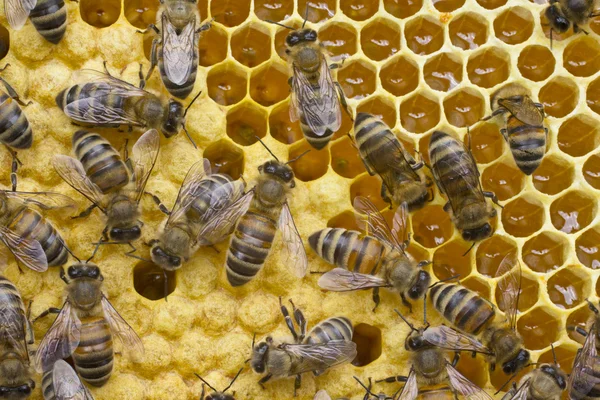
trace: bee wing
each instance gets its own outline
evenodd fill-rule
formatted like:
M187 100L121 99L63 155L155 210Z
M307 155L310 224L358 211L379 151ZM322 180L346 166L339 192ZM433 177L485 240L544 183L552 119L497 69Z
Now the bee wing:
M397 400L413 400L417 398L418 394L418 385L416 377L416 374L412 368L411 369L408 378Z
M64 210L73 211L77 209L77 203L71 198L62 194L53 192L31 192L9 191L2 191L6 197L22 201L25 205L34 205L42 210Z
M0 240L4 243L19 262L36 272L45 272L48 268L47 258L42 246L38 241L22 237L13 231L4 226L0 226Z
M325 390L319 390L315 395L313 399L314 400L331 400L331 398Z
M308 265L306 252L301 238L296 227L287 202L285 202L282 208L278 224L281 231L284 245L284 250L285 254L284 258L294 273L299 279L305 276L307 271Z
M28 18L31 11L36 6L37 0L4 0L4 5L6 17L9 24L14 30L18 30L22 28Z
M17 308L8 303L2 302L0 305L0 342L4 343L4 348L9 347L16 352L25 360L29 360L29 355L27 349L27 345L25 339L27 322L25 316L21 313L17 311Z
M475 352L487 354L493 354L489 349L476 339L472 337L459 332L447 326L442 325L440 326L427 328L423 333L425 340L435 346L449 350Z
M255 191L251 190L224 209L213 216L201 229L197 237L198 242L202 244L214 244L220 242L228 235L229 235L240 217L245 214L249 207Z
M110 94L128 97L143 97L149 95L150 93L130 83L103 72L91 69L83 69L75 72L74 76L76 80L88 83L96 84L93 91L90 91L96 96L106 96Z
M140 338L125 320L120 315L103 294L102 296L101 303L105 318L106 318L110 326L112 334L119 339L133 361L139 362L144 354L144 347Z
M150 129L141 136L132 148L132 154L133 168L135 179L135 184L136 200L138 204L142 196L149 177L155 165L158 156L160 145L160 140L158 132L154 129Z
M420 179L416 172L414 171L406 157L405 150L399 140L394 136L385 135L380 137L383 146L387 149L389 149L390 160L387 164L390 170L411 178L416 181L420 181ZM387 174L384 173L380 176L387 187L393 189L397 185L395 173ZM365 152L365 154L360 154L365 156L371 165L376 165L377 161L374 157L376 157L376 152Z
M361 196L356 196L353 202L355 210L366 216L366 221L362 215L356 214L357 225L362 228L366 226L367 235L373 236L389 245L389 246L403 249L403 244L399 242L397 236L395 236L384 218L376 207L368 198ZM399 217L394 216L394 224L397 225L399 230L402 225L406 226L406 218L409 211L400 209L396 213ZM399 221L395 221L397 217ZM404 217L404 221L400 220Z
M525 124L530 125L539 125L543 123L544 117L544 112L537 108L532 100L529 96L524 96L521 104L517 107L510 107L510 104L504 104L504 107L516 118Z
M54 363L52 378L53 378L53 387L56 400L94 400L88 389L81 382L77 374L69 364L61 359Z
M373 275L364 274L352 272L342 268L336 268L322 275L318 282L319 287L326 290L339 292L366 289L389 286L388 281Z
M484 390L473 383L465 377L457 370L448 363L447 362L446 367L448 375L450 384L454 390L466 398L470 400L493 400Z
M52 163L56 171L63 179L68 184L97 206L104 212L104 208L100 206L104 195L99 187L90 180L85 171L81 162L71 157L64 155L57 155L52 158Z
M297 358L298 362L293 365L289 375L290 376L313 371L323 371L327 369L353 360L356 356L357 352L355 343L351 341L341 340L332 340L326 343L308 344L283 344L279 347L293 357Z
M36 352L34 361L36 370L40 373L48 370L57 360L69 357L79 345L81 324L79 318L73 313L71 303L67 300L63 306L61 311L50 328L45 335L40 344Z
M594 365L597 361L597 351L595 343L597 335L595 323L593 324L587 336L582 349L578 352L574 362L572 371L568 378L567 389L567 393L577 393L578 398L583 398L600 382L600 378L595 377ZM570 399L575 399L575 397L570 397Z
M510 323L510 327L514 330L516 327L519 298L522 287L522 269L519 261L515 254L508 253L500 263L495 277L501 277L498 281L497 285L501 293L501 299L504 306L506 318Z
M205 175L210 174L210 163L208 159L203 159L193 164L188 171L180 188L179 192L168 219L166 225L169 226L182 218L191 204L192 204L198 194L201 182Z
M190 75L193 66L195 27L195 19L184 27L179 36L175 29L166 16L166 14L163 14L162 23L163 21L163 44L162 48L165 71L166 75L170 81L177 85L181 85L185 83Z
M527 379L517 390L510 399L511 400L527 400L528 398L528 394L532 381L531 379Z

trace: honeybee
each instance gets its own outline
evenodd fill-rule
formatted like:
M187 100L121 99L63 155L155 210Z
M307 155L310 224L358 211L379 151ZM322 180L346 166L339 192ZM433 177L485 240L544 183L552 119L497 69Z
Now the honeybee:
M572 370L567 383L567 391L571 400L597 399L600 398L600 382L598 379L600 368L600 357L598 357L599 339L598 324L600 320L600 312L592 303L588 301L589 306L594 314L590 318L588 331L580 327L568 327L568 329L574 330L585 338L582 348L578 350L574 361Z
M321 288L333 291L349 291L373 288L373 298L376 309L380 301L379 288L390 288L400 294L403 304L410 308L411 306L407 299L416 300L424 297L431 281L430 274L422 269L430 261L423 261L417 264L411 255L405 252L410 242L407 228L408 210L405 202L397 208L393 222L394 227L390 229L384 218L370 200L358 195L354 201L354 208L366 216L366 222L362 216L356 218L360 226L366 224L369 235L364 236L360 232L338 228L327 228L314 233L308 239L310 246L321 258L337 267L323 275L318 282Z
M0 275L0 398L19 400L28 398L35 387L35 382L31 379L32 374L29 357L28 344L33 344L33 336L22 299L18 291L11 281Z
M233 394L226 394L227 390L231 387L236 380L244 368L241 368L236 375L232 380L228 386L222 391L218 391L199 375L195 374L204 384L202 385L202 391L200 396L200 400L235 400L234 396L236 395L234 391ZM205 388L204 383L205 384L214 391L212 393L205 397Z
M8 24L15 30L21 29L29 16L34 26L41 36L48 41L54 44L58 44L66 32L67 22L67 11L63 0L4 0L4 7Z
M176 200L163 229L159 233L158 238L150 241L152 261L166 270L172 271L181 267L200 246L210 245L218 243L231 233L239 216L235 213L242 213L245 206L237 203L243 194L246 184L240 180L235 181L225 174L211 174L211 168L209 160L205 159L192 165L183 182ZM250 202L250 197L246 197L243 201Z
M481 340L487 349L487 358L490 365L490 370L494 370L497 364L501 365L504 373L508 375L516 373L529 364L530 356L528 351L523 348L523 340L516 330L519 294L521 290L521 279L522 273L519 261L512 255L506 255L499 266L496 276L501 278L497 283L499 291L502 295L502 300L505 310L506 322L498 323L494 321L495 315L495 309L491 304L476 293L459 284L447 282L433 285L429 290L430 296L435 309L449 322L458 329L468 334L475 335L480 335Z
M278 226L281 231L286 254L284 258L297 277L302 278L306 274L307 266L307 259L302 240L295 226L287 201L291 189L295 187L294 172L288 164L297 160L302 155L285 163L280 162L262 141L260 142L275 159L266 162L258 168L260 174L254 187L238 200L236 207L231 207L230 214L237 216L241 216L233 234L227 254L226 269L228 281L233 286L240 286L250 281L261 269L270 251Z
M496 211L490 203L486 202L485 197L491 198L494 203L499 204L494 192L483 191L479 179L479 171L470 150L470 139L468 149L460 142L450 135L440 131L434 131L431 137L429 152L434 178L441 192L448 196L448 201L444 206L444 210L449 213L456 227L461 233L464 240L476 242L492 235L491 219L496 216Z
M54 364L53 368L45 372L42 378L42 389L45 400L94 400L93 396L80 380L77 374L68 363L63 360L57 360Z
M595 0L550 0L549 5L545 10L545 15L551 27L550 36L552 41L552 30L562 34L572 26L575 33L581 32L588 33L579 26L586 24L590 18L597 16L594 12Z
M90 81L83 83L77 84L61 91L56 98L56 103L68 117L78 123L90 126L107 127L117 127L125 125L131 129L135 127L150 128L160 130L165 137L169 138L179 133L182 128L191 142L196 147L185 126L185 117L189 108L201 93L196 96L185 109L181 103L171 99L166 103L157 96L120 79L111 76L108 72L104 73L92 70L84 70L80 72Z
M210 28L210 22L200 26L200 15L196 4L198 0L161 0L161 5L157 17L157 23L161 25L162 37L153 39L150 58L151 65L145 80L149 79L154 69L158 65L163 83L171 95L183 99L187 97L194 88L199 60L198 42L200 32ZM160 30L154 25L150 25L149 29L153 29L157 34L161 34Z
M132 164L131 171L116 150L100 134L84 131L78 131L73 136L73 149L78 159L63 155L56 155L51 162L59 175L72 187L92 202L91 206L79 215L79 217L87 216L96 206L105 214L107 222L103 232L103 239L118 243L128 243L141 237L140 202L146 184L154 166L159 152L160 140L157 130L151 129L142 135L133 147L131 159L126 162Z
M517 84L509 84L495 92L491 97L492 114L482 119L484 121L499 115L505 116L505 128L499 130L509 146L515 162L519 169L527 175L531 175L539 166L546 151L546 143L548 131L543 125L545 116L543 105L532 101L524 87Z
M362 383L356 376L352 377L365 389L365 394L362 400L394 400L395 396L390 397L383 393L376 394L371 391L372 383L369 377L369 385L367 386ZM325 390L319 390L315 395L314 400L332 400L331 398ZM347 400L349 399L343 398L339 398L336 400Z
M78 262L68 268L66 277L61 269L61 277L67 284L67 298L61 309L49 309L38 316L36 320L50 313L58 313L58 316L42 340L35 355L36 370L41 373L53 367L55 361L72 356L77 371L82 379L91 385L99 387L107 382L112 372L114 355L113 338L118 338L134 361L143 354L144 350L141 340L133 330L110 303L101 290L104 279L98 266L89 262Z
M295 343L287 343L276 340L269 336L263 341L254 346L250 361L252 369L259 374L267 374L258 381L261 386L269 380L295 376L294 397L301 384L301 374L312 371L315 376L321 375L328 369L338 365L350 362L357 356L356 344L352 342L353 328L352 323L346 317L333 317L319 323L306 335L307 322L301 310L297 308L291 300L294 318L300 332L297 331L287 309L280 301L280 305L286 324L293 336Z
M369 174L373 175L377 174L382 178L381 197L392 206L397 206L406 202L410 211L421 208L430 196L429 188L432 184L431 180L425 175L422 169L424 162L417 162L404 148L400 142L385 123L373 115L366 113L358 113L354 123L354 139L361 158Z

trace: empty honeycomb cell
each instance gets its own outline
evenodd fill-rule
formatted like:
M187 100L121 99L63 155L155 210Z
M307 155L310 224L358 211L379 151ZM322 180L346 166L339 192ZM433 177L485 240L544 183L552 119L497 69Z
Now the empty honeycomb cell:
M533 16L530 11L523 7L518 6L505 9L501 14L496 17L493 24L494 26L495 36L502 41L510 45L522 43L528 39L532 35L534 26Z
M523 274L520 280L521 289L519 297L519 301L518 308L519 312L524 312L528 310L538 302L539 296L539 290L540 290L538 281L536 277L531 277L526 274ZM506 282L512 278L505 275L500 278L496 287L495 294L496 303L499 309L505 312L512 303L505 303L503 296L505 292L501 287L506 287L510 284ZM512 296L507 296L507 301L512 302Z
M497 196L499 200L503 201L509 199L518 194L522 191L525 185L525 175L515 166L513 162L507 163L503 162L499 162L485 168L481 176L481 182L484 190L494 192Z
M303 138L303 134L298 120L292 122L290 119L289 106L290 106L289 102L285 102L272 109L269 118L269 129L270 135L279 141L285 144L291 144Z
M452 44L464 50L474 50L487 42L488 28L486 20L474 12L466 12L452 19L449 25L449 36Z
M252 72L250 80L250 96L258 103L263 106L267 107L277 103L287 98L290 92L290 88L288 84L288 73L287 68L277 63L270 63Z
M447 96L443 101L444 113L448 122L454 126L460 128L470 126L474 124L484 116L485 102L483 98L479 92L471 88L463 88Z
M457 55L450 53L441 53L428 59L423 68L424 79L431 89L441 91L448 92L458 85L462 81L463 73L463 68L462 61Z
M424 261L429 261L431 257L430 256L428 251L422 247L417 243L413 241L412 240L410 244L406 252L406 253L413 257L413 259L417 261L417 262ZM389 211L391 215L392 210L389 210Z
M599 248L600 238L600 233L597 227L594 227L582 233L575 241L575 249L578 260L586 267L592 269L596 269L600 268L600 252Z
M508 78L510 70L510 57L508 53L498 47L488 47L470 56L467 65L467 73L470 81L478 86L485 88L490 88L503 82Z
M119 17L121 12L121 1L117 0L104 0L100 1L94 0L81 0L79 3L79 7L81 18L87 23L97 28L105 28L115 23Z
M240 25L248 18L250 11L250 1L244 0L222 0L220 1L210 1L210 13L215 21L228 27L234 27Z
M547 363L552 364L556 363L566 374L570 374L575 357L577 353L575 348L559 345L558 347L554 347L554 350L550 349L545 352L541 354L537 361L539 363Z
M600 70L600 45L596 38L584 35L580 35L572 41L568 43L563 52L563 66L573 75L579 77L585 77L593 75Z
M481 242L477 248L475 259L476 261L476 267L479 273L488 277L496 277L499 266L506 256L517 256L518 250L516 243L508 237L503 235L494 235Z
M361 47L365 55L371 59L377 61L383 60L397 53L400 49L401 30L397 23L387 19L379 18L362 27L360 37Z
M435 97L421 93L416 93L401 103L400 108L400 119L403 127L410 132L417 133L423 133L429 131L437 125L440 119L440 107Z
M162 299L174 292L176 285L176 275L175 271L167 271L152 262L146 261L142 261L135 266L133 272L133 286L137 293L146 298L153 301Z
M588 226L594 218L597 210L597 206L595 198L588 195L581 191L571 191L553 201L550 207L550 216L553 226L557 229L568 234L575 233Z
M290 17L293 13L294 3L286 0L254 0L254 12L259 19L264 20L277 21L281 21L286 19Z
M564 263L569 251L569 242L562 236L552 232L542 232L525 242L522 248L522 256L523 260L531 270L541 273L545 273L561 267Z
M544 207L540 201L530 196L528 197L520 197L511 201L510 203L505 204L502 210L502 223L505 230L508 234L517 237L527 237L538 231L543 225L545 220Z
M242 176L244 172L244 153L242 149L238 147L230 141L226 139L222 139L208 145L203 152L203 157L209 160L213 172L224 173L236 180Z
M565 326L568 336L572 339L581 343L583 343L583 339L581 335L568 328L573 327L579 327L585 330L589 330L589 321L591 316L594 315L590 309L587 304L582 306L571 312L567 318Z
M598 146L600 139L599 124L597 120L585 115L576 115L563 122L559 129L557 139L559 149L565 153L575 157L583 156L593 150Z
M438 205L426 205L424 208L415 212L412 217L413 235L415 241L427 248L435 248L448 241L452 236L454 232L454 226L448 214L444 211L442 206Z
M393 128L396 123L396 110L392 101L385 97L381 96L374 96L361 102L357 108L357 113L369 113L381 119L388 127Z
M361 176L354 181L350 187L350 198L352 205L356 196L360 196L368 198L379 210L381 210L389 206L382 198L380 194L382 181L378 176L371 176L367 174Z
M384 9L389 13L395 17L402 19L407 18L415 14L422 8L423 2L422 0L383 0Z
M583 175L585 179L590 185L596 189L600 189L600 155L594 154L587 158L582 168Z
M471 258L469 254L465 255L469 249L471 245L461 240L456 240L447 243L435 250L433 257L433 262L432 271L439 280L447 279L453 276L467 277L471 273L472 267Z
M534 172L532 175L532 180L535 187L538 191L551 195L557 194L571 186L575 178L575 173L573 164L559 156L555 155L548 156L545 156L540 165Z
M525 347L530 350L540 350L548 347L558 339L561 334L559 327L560 323L559 317L553 314L548 307L542 306L534 309L521 316L517 323L518 332L522 335Z
M228 111L226 119L227 121L226 134L235 142L243 146L248 146L257 142L257 136L262 138L266 135L267 127L267 116L264 110L249 103L244 103L237 107Z
M540 90L538 95L540 103L544 105L544 110L546 114L555 117L560 118L565 116L574 110L579 100L579 91L578 87L571 79L562 77L555 77L545 84Z
M351 139L347 137L342 138L331 145L331 165L333 170L339 175L346 178L353 178L362 173L366 172L364 165Z
M481 296L486 299L491 299L491 290L489 284L484 280L476 276L472 275L465 279L460 282L465 287L476 292Z
M556 63L555 59L551 51L548 47L540 45L529 45L523 49L519 55L517 65L520 72L523 77L529 80L536 82L542 81L548 78L554 71Z
M361 99L374 92L376 88L376 71L371 65L361 60L346 63L339 71L337 75L337 79L341 86L347 98Z
M352 362L353 365L361 367L371 364L381 356L382 350L382 337L380 329L371 325L364 323L360 323L356 325L355 324L353 333L352 340L356 345L357 354L355 359Z
M477 3L484 8L489 9L495 9L500 7L506 4L508 0L477 0Z
M340 9L345 15L354 20L359 21L363 21L370 18L377 12L379 5L379 0L340 0Z
M444 30L442 25L432 17L428 16L420 16L408 21L405 26L404 33L408 47L416 54L421 55L428 55L440 49L444 42Z
M124 0L124 14L127 20L134 26L141 29L146 29L149 24L154 24L156 21L156 14L158 10L158 5L156 2L149 0Z
M289 164L293 170L296 178L304 182L316 180L322 176L327 172L330 161L329 149L326 147L320 150L317 150L311 147L306 140L303 140L290 147L288 155L288 160L294 159L306 152L302 157L290 164Z
M470 130L471 142L471 151L477 163L482 164L486 164L495 160L503 154L504 144L504 140L499 132L498 124L490 122L477 124L473 129Z
M209 97L219 104L225 106L236 104L242 100L246 96L247 90L247 75L245 71L232 63L225 63L211 69L208 74L207 79L207 88Z
M596 79L589 83L586 92L586 101L589 108L596 113L600 115L600 78L596 78ZM1 29L0 34L1 36Z
M587 272L581 270L576 266L569 266L558 271L550 277L547 283L547 290L551 301L561 309L570 309L575 307L582 303L590 295L591 285Z
M357 223L354 211L350 210L347 210L335 216L328 220L327 225L328 228L341 228L350 230L361 231Z
M473 358L469 355L463 354L455 368L466 378L479 387L486 387L488 376L488 367L483 357L479 357ZM429 398L420 396L419 399L426 400ZM440 397L432 397L428 400L434 400Z
M408 57L401 56L389 61L386 65L381 68L379 76L381 81L382 87L391 94L399 97L414 91L418 85L419 69L417 65Z
M0 25L0 59L3 59L7 55L10 48L10 38L9 31L2 25Z
M336 0L298 0L298 13L304 16L306 13L308 8L307 20L313 23L317 23L322 22L331 18L335 15L336 11Z
M466 0L432 0L433 4L435 8L439 11L443 13L450 13L460 8L464 5L465 1Z
M332 60L336 61L340 61L353 55L357 52L358 43L357 42L357 33L354 27L350 24L335 22L333 22L326 25L319 30L318 37L320 41L329 53Z
M270 58L271 52L271 39L268 30L263 24L255 23L250 23L236 30L232 35L230 40L231 52L233 57L242 64L251 68L260 64Z
M201 33L199 40L199 62L202 67L211 66L221 62L227 57L228 45L228 41L227 32L222 29L219 25L212 24L210 29Z

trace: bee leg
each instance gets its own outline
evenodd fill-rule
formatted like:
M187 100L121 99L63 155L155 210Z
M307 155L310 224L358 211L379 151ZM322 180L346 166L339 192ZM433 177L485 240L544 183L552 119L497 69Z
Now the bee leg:
M5 145L6 149L8 150L12 157L11 171L10 178L13 192L16 191L17 187L17 173L18 167L23 165L21 161L18 159L16 151L13 150L9 147Z
M417 265L418 268L423 268L428 265L432 264L432 261L428 260L424 260L420 262Z
M287 326L294 338L295 343L298 343L298 335L293 324L293 322L289 314L288 310L282 303L281 297L279 297L280 309L284 317Z
M338 81L334 82L334 83L337 89L340 98L340 102L346 112L352 121L354 121L354 118L348 106L345 95L342 88Z
M456 367L457 364L460 358L460 352L456 351L451 364L453 366L451 367Z
M201 25L196 31L196 33L200 33L202 32L210 29L212 25L212 20L213 22L214 18L204 24Z
M488 191L483 191L483 195L486 197L490 198L493 202L495 204L501 208L503 208L503 206L499 204L498 199L494 192Z
M443 207L443 210L448 213L450 213L452 211L450 202L446 202Z
M412 304L407 301L405 296L403 292L401 295L400 294L402 300L402 304L408 308L410 313L412 313Z
M103 66L104 72L108 75L112 77L112 76L109 71L107 67L107 62L105 59L103 62Z
M97 206L96 204L92 204L92 205L78 215L76 216L71 217L71 219L85 218L86 217L90 215L94 208L98 207Z
M387 383L401 382L405 382L409 379L408 378L407 376L393 376L379 380L376 380L376 383L386 382Z
M61 280L67 284L69 284L69 282L66 277L65 274L64 270L61 268L59 271L59 276Z
M35 323L37 320L42 318L52 313L53 314L58 314L61 312L61 308L58 308L52 307L44 311L35 318L32 322L33 323Z
M374 309L373 307L372 312L375 312L380 303L380 301L379 288L373 288L372 297L373 301L375 304Z
M294 397L297 397L297 390L300 389L301 385L301 376L299 373L296 377L294 385Z
M202 389L200 397L200 400L204 400L205 390L205 386L206 385L202 384Z
M149 24L147 29L143 30L144 31L138 30L136 31L137 33L144 34L151 30L153 30L156 34L160 34L160 30L153 24Z
M32 300L30 300L28 304L26 315L26 322L28 339L27 340L27 344L32 345L35 341L35 337L31 320L31 312Z
M272 374L270 372L269 374L265 376L258 381L259 386L260 385L262 389L265 389L264 384L272 378Z
M500 128L500 132L506 142L508 143L508 133L506 128L502 128L501 130Z
M481 118L480 121L486 121L495 117L496 116L501 115L507 112L507 111L505 108L501 107L493 112L488 116Z
M289 300L293 308L293 312L296 323L299 327L300 328L300 332L299 341L302 342L306 336L307 326L306 318L301 310L295 306L291 299Z
M577 333L583 336L583 337L587 337L588 333L583 328L579 326L574 326L570 325L565 328L569 331L572 331Z
M170 215L170 212L162 202L159 197L149 192L145 191L144 194L152 197L153 201L155 202L158 207L160 211L167 215Z
M392 209L392 201L390 197L388 192L387 187L384 183L382 183L381 190L380 194L382 198L385 202L389 204L389 208Z

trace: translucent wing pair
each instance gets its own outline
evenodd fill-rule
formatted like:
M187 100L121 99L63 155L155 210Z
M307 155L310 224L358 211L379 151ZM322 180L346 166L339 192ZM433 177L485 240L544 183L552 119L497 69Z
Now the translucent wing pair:
M162 46L165 74L171 82L177 85L181 85L185 83L190 76L193 64L194 54L194 43L196 28L195 23L195 19L184 27L178 36L175 28L168 19L167 14L163 12L162 21L163 34L162 41Z
M538 108L529 96L519 96L518 98L512 97L514 98L498 99L499 104L507 110L510 114L523 123L529 125L542 125L544 118L544 112Z
M58 360L54 365L52 374L54 395L56 400L94 400L93 397L87 388L83 385L75 371L64 360Z
M355 343L351 341L341 340L332 340L325 343L307 344L283 344L278 347L289 354L290 358L299 360L299 362L293 364L288 376L298 375L307 372L322 371L338 365L352 361L356 356L357 352Z
M35 7L37 3L37 0L4 0L4 5L6 17L9 24L13 29L18 30L22 28L30 14L30 13Z
M0 343L5 352L8 349L10 349L18 354L23 360L28 361L29 357L26 341L26 331L28 323L25 316L22 312L18 312L23 308L17 308L7 302L0 302Z
M596 345L596 340L598 332L598 328L594 322L587 335L582 349L578 352L574 361L573 368L568 380L567 387L567 393L569 393L569 398L573 400L584 398L593 390L596 385L600 384L600 379L596 375L600 361L598 357Z

